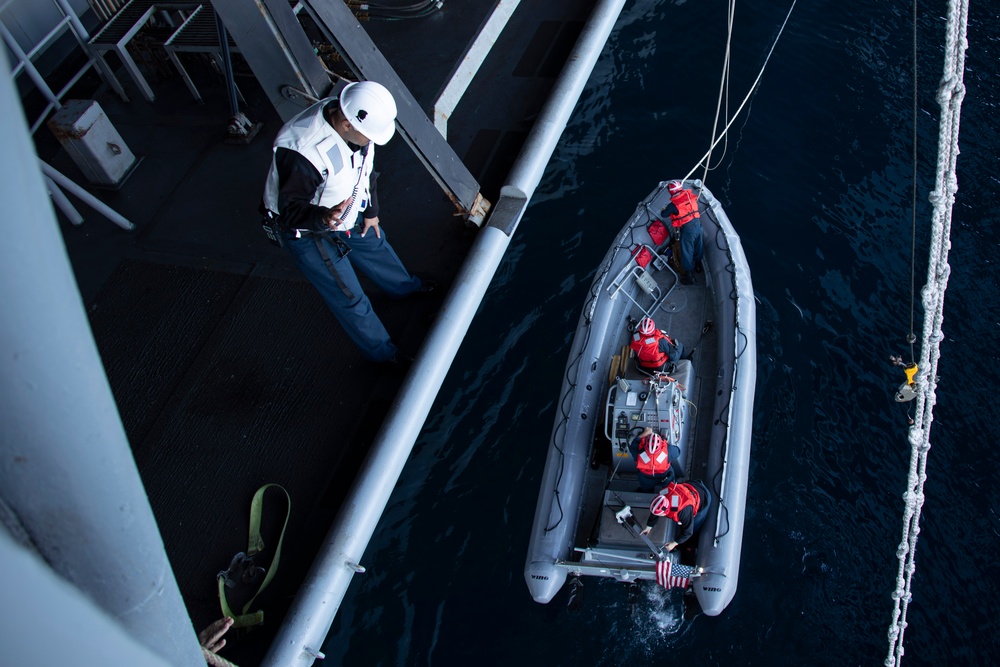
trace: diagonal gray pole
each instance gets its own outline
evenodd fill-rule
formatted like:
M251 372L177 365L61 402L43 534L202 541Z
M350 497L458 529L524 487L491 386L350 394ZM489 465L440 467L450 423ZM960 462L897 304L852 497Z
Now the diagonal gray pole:
M499 265L518 224L621 11L625 0L599 0L508 178L488 225L482 229L447 299L366 460L356 482L262 664L266 667L308 666L314 662L371 537L459 347Z
M0 226L0 437L0 497L22 523L35 548L50 567L123 626L133 638L172 665L205 665L202 653L175 580L112 395L92 335L16 93L9 76L1 76L0 91L0 200L5 204ZM50 624L72 623L53 600L50 609ZM44 626L38 644L39 655L54 647ZM65 657L77 665L90 663L86 654ZM7 72L6 57L0 56L0 70Z

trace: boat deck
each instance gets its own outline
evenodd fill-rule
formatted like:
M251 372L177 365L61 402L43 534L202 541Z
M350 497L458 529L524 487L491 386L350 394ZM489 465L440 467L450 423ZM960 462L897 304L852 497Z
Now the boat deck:
M270 145L281 123L255 79L238 75L237 84L246 101L240 110L264 129L247 145L225 142L229 111L223 81L211 68L187 61L187 70L205 102L198 105L180 75L151 81L156 101L146 101L127 77L121 77L132 100L127 104L93 77L84 78L70 97L95 99L141 163L118 190L93 190L100 199L137 225L127 233L81 205L86 221L77 227L60 218L65 243L117 404L182 594L196 629L220 617L215 575L228 566L234 554L247 548L247 526L252 494L265 483L282 484L292 499L279 573L254 606L265 610L265 625L231 636L221 655L244 667L260 663L404 377L365 362L283 250L270 246L260 229L257 208L270 160ZM594 3L565 0L523 0L448 121L448 140L481 183L483 195L493 202ZM384 228L410 270L442 285L433 295L394 302L369 289L372 304L403 351L415 355L476 234L456 217L451 203L402 140L379 150L379 188ZM364 27L427 112L496 2L479 0L414 21L368 21ZM79 183L85 182L66 152L44 128L35 137L40 157ZM266 545L276 543L286 507L268 495L262 533Z
M693 420L682 462L684 474L678 479L701 479L707 469L714 397L717 352L715 328L704 324L714 319L714 306L706 273L695 274L695 285L681 285L668 269L652 272L665 295L658 307L650 313L637 305L630 309L626 318L637 321L648 312L659 327L685 346L685 357L690 357L690 382L686 395ZM652 494L638 493L638 483L634 469L620 468L609 485L607 465L614 465L614 445L604 436L605 422L598 425L594 446L598 449L594 460L604 464L589 471L585 485L584 498L598 500L584 503L575 541L576 545L593 544L598 540L604 545L632 546L644 552L646 547L633 533L616 525L613 512L625 504L632 506L632 512L641 525L645 525L649 515L648 507ZM632 384L648 382L649 376L637 369L634 357L629 357L625 364L624 379ZM659 522L650 536L653 542L666 543L674 526L669 522ZM630 333L623 327L613 349L628 349ZM605 500L605 492L614 494L615 502L610 505ZM679 379L686 380L682 375L676 374Z

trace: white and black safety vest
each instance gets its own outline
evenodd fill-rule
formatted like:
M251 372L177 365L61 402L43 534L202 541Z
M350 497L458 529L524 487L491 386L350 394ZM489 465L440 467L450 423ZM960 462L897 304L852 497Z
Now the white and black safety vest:
M375 146L371 143L364 149L353 151L326 119L324 109L334 98L328 98L314 104L291 119L279 132L274 142L272 151L282 147L295 151L307 159L317 170L323 178L323 184L318 188L311 204L331 208L346 200L350 201L341 216L346 224L338 224L336 231L344 231L353 228L357 216L367 208L370 202L370 188ZM266 208L277 215L281 214L278 205L279 184L276 164L272 158L272 165L265 185L264 204Z

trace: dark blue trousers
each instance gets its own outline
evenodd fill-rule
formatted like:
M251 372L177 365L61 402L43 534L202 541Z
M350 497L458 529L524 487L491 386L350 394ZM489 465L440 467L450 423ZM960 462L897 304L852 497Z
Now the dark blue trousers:
M694 263L703 259L703 247L702 226L699 219L694 219L680 227L681 262L684 269L689 275L694 271Z
M408 272L387 240L386 231L382 228L380 239L371 228L363 238L358 227L349 235L345 232L331 232L320 237L308 235L297 239L286 234L287 245L296 264L318 291L350 338L357 344L365 358L376 362L389 361L395 357L397 349L361 287L355 270L360 271L390 297L401 298L413 293L421 287L421 280ZM344 256L333 239L338 238L351 250ZM329 267L317 243L321 244L330 262Z

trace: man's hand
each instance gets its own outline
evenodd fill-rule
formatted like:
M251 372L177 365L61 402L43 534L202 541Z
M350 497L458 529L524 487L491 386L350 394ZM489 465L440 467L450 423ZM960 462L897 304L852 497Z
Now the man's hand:
M641 531L641 535L648 535L651 531L651 527L648 526Z
M377 216L372 218L363 218L364 222L364 227L361 233L361 237L364 237L370 228L373 228L377 238L381 238L381 235L379 227L379 219Z
M669 542L663 546L668 551L672 551L678 546L678 542Z
M210 625L198 634L199 641L202 647L210 652L215 653L225 646L226 642L223 636L233 625L234 619L229 617L223 617Z
M345 228L347 226L342 219L343 214L349 200L345 200L330 209L324 216L324 223L333 230L338 224L344 224Z

